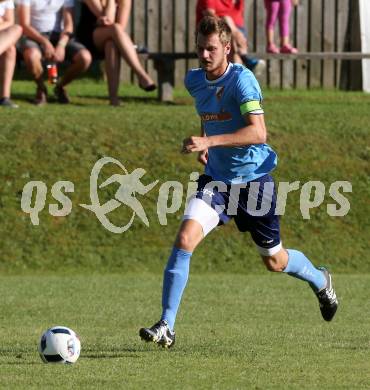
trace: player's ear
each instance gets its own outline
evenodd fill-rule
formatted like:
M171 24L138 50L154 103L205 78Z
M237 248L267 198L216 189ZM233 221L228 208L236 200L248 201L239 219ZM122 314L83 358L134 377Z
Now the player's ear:
M229 42L225 44L225 48L224 51L225 49L225 54L228 55L230 54L231 48L231 43Z

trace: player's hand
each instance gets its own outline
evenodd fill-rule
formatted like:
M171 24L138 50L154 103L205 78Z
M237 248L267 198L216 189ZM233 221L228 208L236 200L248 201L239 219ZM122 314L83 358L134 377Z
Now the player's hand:
M183 141L183 145L182 152L184 153L201 152L207 150L209 146L208 139L208 137L201 137L191 136Z
M198 156L198 160L201 164L206 165L208 160L208 150L208 149L201 152L199 152Z
M58 44L55 50L54 56L54 60L57 62L63 62L65 58L65 47Z
M45 58L49 60L54 58L55 53L55 49L54 47L49 40L45 40L45 41L42 45L42 46L44 50L44 54Z

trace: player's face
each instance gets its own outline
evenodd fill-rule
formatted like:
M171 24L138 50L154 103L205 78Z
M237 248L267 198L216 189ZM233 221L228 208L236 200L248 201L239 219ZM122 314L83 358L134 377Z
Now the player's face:
M222 75L225 71L228 64L227 60L227 56L230 51L230 44L223 44L220 39L217 33L205 36L201 34L198 34L197 39L197 52L200 62L201 67L206 71L208 79L213 79L217 78Z

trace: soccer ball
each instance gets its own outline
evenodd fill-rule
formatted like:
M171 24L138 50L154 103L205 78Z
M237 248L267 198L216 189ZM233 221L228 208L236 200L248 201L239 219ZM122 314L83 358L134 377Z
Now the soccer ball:
M62 363L71 364L76 362L79 357L81 346L79 338L75 332L67 327L61 326L55 326L45 331L42 335L39 344L39 353L42 360L46 363Z

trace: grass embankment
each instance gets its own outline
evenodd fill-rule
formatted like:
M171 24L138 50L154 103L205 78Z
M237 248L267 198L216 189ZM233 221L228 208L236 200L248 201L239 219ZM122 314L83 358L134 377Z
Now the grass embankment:
M181 218L183 207L175 214L168 215L168 225L163 227L158 221L157 204L159 186L169 180L178 180L187 186L190 171L202 171L194 156L184 156L179 153L181 141L186 136L199 133L199 122L191 101L184 91L178 91L175 105L158 104L154 94L145 95L134 87L122 88L124 104L119 108L108 107L106 100L106 87L103 83L77 82L70 87L73 104L66 106L51 104L45 107L35 107L28 102L34 91L31 82L14 82L14 98L22 106L17 110L0 110L0 161L2 182L0 196L1 223L0 228L1 246L0 271L7 272L58 270L96 270L109 272L128 271L161 270ZM266 91L264 104L269 132L269 142L279 154L279 165L274 174L277 181L300 182L300 187L310 179L324 182L326 193L322 205L310 211L311 220L303 220L299 205L300 190L289 194L285 215L282 219L282 236L285 246L302 249L315 263L325 263L337 272L370 272L370 264L367 260L369 245L369 171L370 151L369 112L370 96L358 93L328 92L286 92ZM110 156L122 162L130 173L139 166L147 171L141 180L146 184L158 179L160 183L146 196L137 195L148 216L150 226L146 227L137 217L129 230L119 236L104 229L93 213L78 205L90 203L89 178L93 165L101 156ZM193 257L193 269L197 271L264 272L250 238L237 232L232 223L206 238ZM39 214L40 226L33 226L28 215L21 210L21 196L24 185L31 180L41 180L47 185L48 191L45 207ZM50 195L52 185L60 179L74 182L74 192L68 194L73 204L72 212L67 217L53 217L48 213L49 203L57 203ZM334 203L329 194L330 184L338 180L351 181L353 192L344 194L351 204L350 212L344 217L329 217L326 210L327 203ZM131 214L129 208L123 206L109 215L117 226L126 224ZM113 184L100 192L102 203L113 197L118 186ZM112 173L122 173L111 165L102 174L102 180Z

